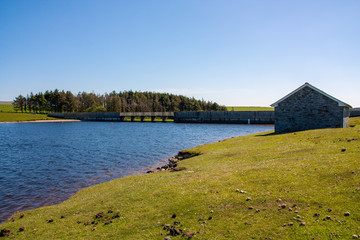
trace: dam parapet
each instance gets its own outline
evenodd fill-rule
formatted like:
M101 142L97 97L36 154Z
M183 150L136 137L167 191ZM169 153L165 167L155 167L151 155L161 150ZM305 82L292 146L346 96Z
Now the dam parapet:
M179 123L216 123L237 124L274 124L274 111L209 111L203 112L174 112L174 122Z

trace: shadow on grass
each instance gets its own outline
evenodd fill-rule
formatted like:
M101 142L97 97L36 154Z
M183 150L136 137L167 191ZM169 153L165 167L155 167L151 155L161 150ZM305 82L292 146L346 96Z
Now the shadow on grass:
M269 132L271 133L267 133L259 134L255 135L255 137L263 137L270 136L279 135L274 133L276 132Z
M262 137L273 136L277 136L286 134L290 134L293 133L295 136L298 132L302 132L300 131L293 131L295 132L288 132L280 133L270 132L269 134L269 132L261 134L255 135L255 137ZM306 131L305 129L304 131Z

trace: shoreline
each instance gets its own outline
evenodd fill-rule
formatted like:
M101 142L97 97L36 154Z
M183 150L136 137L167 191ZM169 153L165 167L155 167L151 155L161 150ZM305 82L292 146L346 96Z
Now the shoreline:
M3 123L44 123L49 122L53 123L64 122L79 122L82 120L70 119L65 119L63 120L38 120L24 121L20 121L4 122L0 122L0 124Z
M81 190L92 187L119 179L120 179L132 176L147 175L151 173L164 172L168 171L169 172L174 172L188 170L187 168L183 167L178 167L178 163L183 160L193 158L202 154L193 153L188 150L190 149L184 149L177 152L178 153L165 160L160 161L156 164L145 168L141 168L136 170L132 172L128 172L128 175L120 177L107 181L99 183L82 188L79 189L65 199L57 203L45 203L44 205L40 206L13 212L8 218L1 220L0 218L0 225L6 223L12 219L15 214L20 213L37 209L49 206L53 206L64 203L66 201L77 194ZM79 122L82 120L67 120L63 121L59 120L40 120L36 121L24 121L20 123L32 122ZM227 139L224 139L217 142L225 141ZM20 122L7 122L10 123L18 123ZM195 146L196 147L202 146L202 144ZM227 138L228 139L235 138L233 137ZM246 135L251 135L250 133Z
M188 149L184 149L175 151L170 154L165 154L169 156L165 157L167 158L159 159L155 164L129 171L127 175L125 176L118 177L109 181L125 177L136 175L146 175L149 173L154 173L163 171L168 172L180 171L187 170L182 168L177 168L178 162L185 159L197 156L197 154L194 154L188 151ZM64 202L76 194L76 193L85 188L80 188L72 194L59 202L55 203L46 203L42 206L32 207L28 209L20 210L20 212L27 211L39 208L46 206L56 205ZM82 120L64 119L56 119L54 120L48 120L26 121L22 121L22 123L33 122L79 122ZM16 211L7 218L0 221L0 225L5 222L14 215L18 211ZM214 143L224 141L224 140L233 138L235 137L225 138L217 141L211 142ZM95 184L85 187L86 188L103 183L103 182ZM191 147L191 148L198 147L203 144ZM18 122L7 122L10 123L20 123ZM246 137L250 133L246 133ZM235 136L238 137L240 136Z

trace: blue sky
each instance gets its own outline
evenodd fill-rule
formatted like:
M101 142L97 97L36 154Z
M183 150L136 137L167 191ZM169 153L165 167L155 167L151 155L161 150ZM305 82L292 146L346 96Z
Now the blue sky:
M0 0L0 100L12 100L20 94L58 89L70 90L74 93L81 91L100 93L129 90L168 92L217 102L224 105L251 106L268 106L304 83L308 82L335 97L355 107L360 105L360 0L284 0L280 1L272 0L224 0L77 0Z

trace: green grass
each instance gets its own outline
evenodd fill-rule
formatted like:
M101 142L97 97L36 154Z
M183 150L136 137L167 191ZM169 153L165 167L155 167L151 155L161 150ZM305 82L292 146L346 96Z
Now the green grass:
M0 122L14 122L27 121L46 120L56 120L57 118L48 117L46 114L40 114L22 113L18 113L4 112L0 112Z
M344 129L326 129L276 135L270 132L228 139L217 143L204 145L188 150L202 155L181 161L179 165L188 169L178 172L164 172L126 177L90 187L82 190L63 203L24 212L15 214L12 219L0 226L11 230L11 238L22 239L162 239L169 234L163 228L163 224L174 225L174 221L181 222L177 228L197 233L192 239L333 239L351 239L354 234L360 235L360 118L351 118L351 127ZM105 225L106 221L94 219L95 215L103 211L106 217L110 217L119 212L120 217L113 219L111 224ZM187 239L181 235L170 239ZM306 222L302 227L297 219ZM21 227L25 227L24 232L17 231ZM343 216L346 211L350 212L350 216ZM243 190L248 193L241 193L235 189ZM177 218L171 218L175 212ZM107 213L110 209L115 213ZM97 225L90 223L96 221Z
M16 112L13 107L13 105L1 104L0 105L0 112Z
M228 111L274 111L274 108L270 107L254 107L242 106L244 107L238 106L230 106L226 107Z

